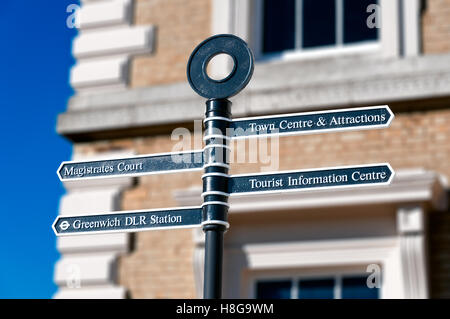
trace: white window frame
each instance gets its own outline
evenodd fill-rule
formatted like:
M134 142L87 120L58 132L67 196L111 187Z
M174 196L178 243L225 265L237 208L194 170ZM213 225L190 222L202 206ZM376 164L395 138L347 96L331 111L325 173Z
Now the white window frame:
M420 42L420 0L379 0L381 11L381 28L379 32L379 40L372 43L366 43L329 48L320 48L297 52L287 52L278 56L275 60L279 61L318 58L323 58L359 54L363 55L372 54L376 56L387 57L414 56L419 54ZM262 18L261 13L262 1L258 0L213 0L212 19L212 34L229 33L237 35L248 42L255 54L255 58L263 63L272 61L274 59L261 59L261 38L260 34ZM226 73L226 66L216 65L216 73Z
M314 277L325 276L332 274L348 274L365 273L369 265L375 264L380 266L382 271L382 283L379 294L379 299L392 298L405 298L403 278L397 275L402 272L401 251L399 245L399 239L395 237L386 237L377 239L329 240L313 243L296 243L244 245L243 249L249 265L243 272L241 291L241 298L255 298L255 281L264 278L288 278L294 276L306 277L310 276Z
M248 298L252 296L253 279L267 273L272 277L283 272L288 273L294 270L304 275L317 269L330 269L334 272L354 266L376 264L382 266L382 284L380 297L397 299L408 298L420 299L429 297L427 267L427 260L425 216L433 211L445 211L447 207L445 184L441 176L434 172L421 169L396 170L396 175L390 187L373 187L370 191L354 189L337 191L316 191L299 196L296 192L261 196L256 194L243 197L234 197L230 199L230 214L235 215L258 212L262 216L267 213L299 210L306 214L311 209L328 209L337 205L341 207L357 205L363 207L382 204L396 212L396 221L390 220L389 223L396 222L397 232L384 236L325 239L317 241L269 241L248 243L253 236L251 227L240 240L235 238L233 244L225 246L224 289L224 298ZM194 229L194 270L197 296L201 298L203 285L204 235L200 229ZM174 195L180 206L197 205L202 191L200 187L195 189L181 190ZM354 225L353 229L359 228Z
M352 267L346 270L333 271L328 270L320 271L315 270L315 272L309 274L293 272L291 274L271 272L260 275L255 275L252 279L252 289L250 294L251 298L256 299L257 287L257 283L263 281L282 281L284 280L293 282L291 289L291 299L297 299L299 291L299 282L303 280L309 280L334 279L334 299L342 299L342 281L343 277L357 276L362 277L369 277L370 273L361 271L365 265L361 265L359 268ZM373 289L379 289L379 299L383 298L381 295L382 287Z
M276 59L284 59L308 57L320 56L334 54L341 54L349 52L359 52L379 50L381 39L381 30L377 29L377 40L365 41L357 43L347 44L343 44L343 16L344 4L343 0L335 0L336 6L335 17L336 15L335 27L336 43L332 45L309 48L302 48L302 36L303 0L296 0L295 38L295 48L291 50L286 50L282 52L270 53L262 53L263 27L263 20L264 0L254 2L256 3L254 8L256 17L254 23L254 31L255 43L254 50L257 60L262 61ZM367 13L367 17L371 14L372 13Z

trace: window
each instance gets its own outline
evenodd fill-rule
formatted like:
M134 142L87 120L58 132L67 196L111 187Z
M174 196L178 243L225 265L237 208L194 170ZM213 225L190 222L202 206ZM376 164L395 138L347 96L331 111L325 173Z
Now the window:
M371 15L367 11L367 7L372 4L378 4L377 0L291 0L264 0L262 8L262 25L261 48L262 54L270 54L293 50L306 50L324 47L341 47L361 43L378 41L378 28L368 28L366 20Z
M283 281L275 281L257 282L257 299L291 299L292 280L285 280Z
M313 279L311 280L300 280L298 283L298 297L296 298L303 299L334 299L334 293L335 279Z
M317 278L297 278L278 280L258 280L256 283L256 298L261 299L379 299L379 289L375 288L369 288L366 283L367 275L347 275L340 276Z

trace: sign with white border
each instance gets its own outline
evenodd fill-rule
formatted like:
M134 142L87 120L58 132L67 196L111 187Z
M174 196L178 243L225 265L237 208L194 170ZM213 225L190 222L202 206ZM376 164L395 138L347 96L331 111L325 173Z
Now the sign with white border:
M387 105L377 106L310 112L269 116L253 117L234 119L231 124L231 138L236 139L254 137L260 137L274 135L293 135L319 133L344 131L387 128L394 118L394 114Z
M132 232L163 229L172 229L200 227L202 222L202 207L184 207L182 208L174 208L147 210L125 211L94 215L58 216L52 226L54 233L58 236L63 236L121 232Z
M175 152L167 153L163 153L148 155L141 155L130 157L103 160L83 161L70 161L62 162L57 171L57 175L61 181L67 181L92 179L110 177L129 177L165 173L171 173L189 170L199 170L203 169L203 150L198 151Z
M351 166L331 167L323 168L263 173L255 174L250 174L232 175L229 182L229 193L233 196L244 195L252 193L273 193L295 191L304 191L314 189L325 189L345 187L356 187L376 185L389 185L393 179L395 173L391 166L387 163Z

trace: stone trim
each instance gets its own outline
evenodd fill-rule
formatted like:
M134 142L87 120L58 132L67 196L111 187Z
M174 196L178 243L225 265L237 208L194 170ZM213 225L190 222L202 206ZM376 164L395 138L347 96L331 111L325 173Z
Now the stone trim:
M129 67L130 59L135 55L152 53L155 40L155 28L151 26L132 26L132 12L134 0L107 0L97 2L91 1L83 2L80 10L77 15L80 31L73 43L73 55L78 61L71 71L70 82L77 94L97 94L110 91L126 89L129 79Z
M402 2L401 6L403 7L402 18L403 23L402 28L402 52L404 56L414 56L418 55L421 51L421 4L422 0L401 0Z
M438 174L419 169L416 170L396 170L392 184L388 186L375 186L368 188L361 188L322 190L314 190L303 192L299 197L297 192L259 195L255 194L235 197L231 196L229 200L230 206L229 214L234 214L250 212L270 212L284 210L304 209L333 207L337 205L342 206L381 204L403 205L407 203L422 203L427 208L438 210L445 210L448 205L447 200L446 187ZM201 187L174 192L174 197L180 205L191 206L201 204Z
M405 298L412 299L425 299L429 296L427 271L426 262L427 251L425 247L425 243L426 233L424 225L424 209L419 205L409 206L399 207L397 211L397 226L400 238L400 247L402 258L402 273L404 285Z
M118 27L110 29L82 33L74 40L73 47L73 55L78 59L97 57L105 57L109 55L128 54L140 54L153 52L154 30L153 26L144 26L126 27Z
M63 288L65 289L60 289L54 297L56 299L123 299L127 297L126 289L122 287L97 287L99 288L87 289L82 288L78 289L71 289Z
M404 298L404 294L401 276L396 276L400 271L400 255L398 247L398 240L394 237L385 237L383 238L375 238L335 240L325 240L318 242L291 243L265 244L245 244L239 249L239 253L244 254L247 261L245 280L242 284L241 298L255 298L254 284L255 279L263 275L270 278L278 272L283 271L284 276L289 277L288 272L298 275L296 271L288 271L294 269L301 269L305 272L313 267L317 274L325 270L329 273L335 272L339 273L344 269L350 273L358 269L357 273L366 272L367 266L373 264L380 265L384 276L381 288L381 298L385 299ZM225 289L224 295L228 298L234 294L230 284ZM230 252L229 259L233 258Z
M62 256L55 265L54 280L58 286L58 290L53 298L126 298L126 289L117 285L117 275L118 259L120 255L129 251L130 246L128 233L118 233L116 234L84 235L73 237L57 237L57 247ZM94 180L79 182L66 182L64 185L68 193L62 197L60 205L60 215L88 214L103 213L120 210L120 200L122 191L132 185L133 178L121 178L102 181ZM131 156L133 152L112 152L102 154L103 159L119 156ZM75 160L101 159L98 155L94 158L75 156Z
M87 61L76 64L71 70L71 85L78 90L89 89L93 92L98 92L98 88L107 87L111 88L114 87L118 87L125 88L125 84L124 79L126 79L129 73L128 60L126 57L113 57L111 58L105 58L100 61Z
M78 14L80 28L84 30L101 27L109 26L126 25L131 23L132 13L132 4L131 0L114 0L112 1L83 1L83 4Z
M422 99L449 98L450 76L450 54L414 57L399 59L381 59L368 56L363 58L359 57L305 61L284 61L258 64L249 87L233 100L233 114L235 118L260 114L292 112L362 105L372 105ZM187 83L172 84L85 96L76 96L70 100L68 110L58 116L57 132L76 141L78 136L122 129L132 129L190 122L195 119L202 119L204 111L204 99L196 96Z

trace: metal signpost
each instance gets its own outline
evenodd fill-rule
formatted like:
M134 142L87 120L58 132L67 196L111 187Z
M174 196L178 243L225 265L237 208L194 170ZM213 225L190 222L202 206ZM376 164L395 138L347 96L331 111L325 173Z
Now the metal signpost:
M187 67L187 78L194 91L206 99L206 109L204 123L205 137L205 146L203 150L157 154L102 160L78 162L63 162L57 172L61 181L66 181L113 177L136 176L203 169L203 203L201 207L187 207L168 209L129 211L82 216L58 216L52 226L56 236L63 236L115 232L133 232L150 230L195 227L202 227L205 234L204 299L221 298L222 282L223 239L225 231L229 228L228 217L228 197L256 193L268 193L346 187L357 187L375 185L389 185L393 178L394 172L388 163L253 174L229 175L229 139L256 137L275 135L291 135L379 128L388 127L395 117L387 105L379 106L237 119L232 121L231 112L231 103L228 99L241 91L249 82L253 73L254 65L252 52L243 40L233 35L226 34L211 37L199 44L190 56ZM228 54L233 60L234 66L230 74L222 80L213 80L208 76L206 68L210 60L218 54Z
M229 226L228 221L228 196L229 166L227 153L229 149L227 144L229 140L227 134L231 121L231 103L227 98L231 97L240 92L250 81L254 68L252 52L243 40L233 35L219 35L208 38L195 48L189 59L187 67L187 77L192 88L201 96L208 99L206 103L206 110L204 122L205 130L205 168L203 178L203 229L205 236L204 293L204 299L220 298L222 289L223 239L224 233ZM211 79L207 74L206 68L210 59L219 54L228 54L233 59L234 65L233 69L227 77L219 81Z

